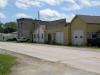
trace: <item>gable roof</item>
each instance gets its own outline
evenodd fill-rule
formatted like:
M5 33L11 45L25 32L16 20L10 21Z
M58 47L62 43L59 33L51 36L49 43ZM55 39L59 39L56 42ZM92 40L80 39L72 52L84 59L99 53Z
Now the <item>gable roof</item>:
M100 16L96 16L84 15L75 15L78 17L82 20L87 23L90 23L93 24L91 23L96 24L100 24Z

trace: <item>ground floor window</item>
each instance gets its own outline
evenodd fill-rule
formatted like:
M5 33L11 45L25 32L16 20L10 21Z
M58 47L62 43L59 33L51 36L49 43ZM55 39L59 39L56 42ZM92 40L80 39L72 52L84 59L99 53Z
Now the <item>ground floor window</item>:
M88 32L87 35L87 41L88 45L91 45L100 46L100 40L99 33L95 32Z
M55 42L56 38L56 33L53 33L53 39Z
M42 40L44 38L44 34L42 32Z
M48 41L51 41L52 39L52 38L51 34L48 34Z
M34 34L34 38L36 38L36 34Z
M87 32L87 39L91 39L96 38L96 32Z

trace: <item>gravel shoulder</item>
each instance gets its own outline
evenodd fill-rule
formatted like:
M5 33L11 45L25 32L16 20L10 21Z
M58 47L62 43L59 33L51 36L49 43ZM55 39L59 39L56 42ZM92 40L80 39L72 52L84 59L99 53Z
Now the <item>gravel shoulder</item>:
M0 49L0 54L9 54L17 57L17 62L15 66L13 67L11 71L12 71L11 74L12 75L100 75L100 74L93 73L77 69L64 64L60 64L59 62L51 62L39 59L39 58L32 57L25 55L20 54L13 52L5 50Z

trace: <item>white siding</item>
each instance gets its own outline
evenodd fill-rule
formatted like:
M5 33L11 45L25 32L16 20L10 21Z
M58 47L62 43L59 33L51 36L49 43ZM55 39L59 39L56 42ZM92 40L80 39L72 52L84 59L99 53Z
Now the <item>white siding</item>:
M39 42L44 43L45 41L45 30L41 27L40 27L36 29L33 34L33 42ZM35 34L35 38L34 36Z
M59 44L64 44L64 33L62 32L56 32L56 43Z
M11 33L6 34L2 33L1 35L0 33L0 40L4 40L7 41L5 40L16 38L17 40L17 34Z
M75 45L83 45L83 38L84 38L83 34L83 30L73 30L72 33L72 44Z

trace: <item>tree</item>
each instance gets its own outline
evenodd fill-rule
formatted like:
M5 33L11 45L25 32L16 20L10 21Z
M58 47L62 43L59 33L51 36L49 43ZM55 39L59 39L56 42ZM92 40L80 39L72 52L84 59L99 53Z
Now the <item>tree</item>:
M9 33L18 31L17 30L17 23L15 22L7 22L6 24L5 22L4 29L4 33Z
M0 22L0 33L3 33L3 23Z

